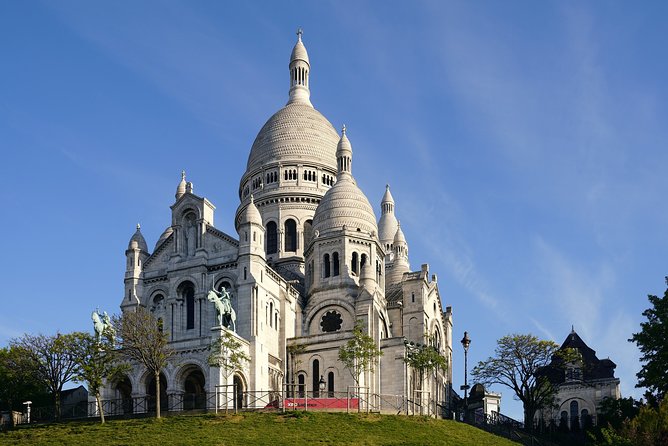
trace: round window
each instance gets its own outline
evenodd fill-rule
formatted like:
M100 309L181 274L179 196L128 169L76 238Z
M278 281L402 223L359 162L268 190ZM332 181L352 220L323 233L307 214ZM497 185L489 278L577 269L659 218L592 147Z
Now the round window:
M340 330L342 325L342 319L341 314L333 310L331 311L327 311L322 317L320 324L323 332L334 332Z

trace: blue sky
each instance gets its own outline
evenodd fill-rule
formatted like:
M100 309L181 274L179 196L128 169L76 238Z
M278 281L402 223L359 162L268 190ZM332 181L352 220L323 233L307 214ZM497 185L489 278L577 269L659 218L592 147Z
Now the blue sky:
M466 329L471 335L470 365L491 355L497 338L509 333L531 333L561 343L573 326L600 357L615 360L624 395L642 395L634 386L639 353L627 340L639 327L649 294L663 294L668 247L667 98L668 63L665 57L667 3L645 2L640 6L625 2L416 2L394 1L279 2L63 1L53 2L0 2L0 149L5 183L0 231L5 254L1 270L0 346L21 333L90 330L93 308L116 312L123 295L124 251L138 221L151 248L170 221L170 209L182 168L198 193L216 204L216 226L232 235L238 187L252 142L265 120L287 102L289 54L301 25L311 61L311 102L339 129L345 122L354 152L354 174L378 213L385 183L390 183L409 249L412 270L427 262L437 275L445 306L453 306L455 330L455 386L463 382L463 353L458 341ZM503 393L502 410L520 419L522 410L506 388L496 388Z

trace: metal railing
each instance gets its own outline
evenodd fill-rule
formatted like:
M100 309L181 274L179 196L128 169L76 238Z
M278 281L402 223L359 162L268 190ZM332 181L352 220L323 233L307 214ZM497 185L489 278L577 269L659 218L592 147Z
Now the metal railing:
M311 391L292 389L289 384L279 391L274 390L256 391L239 391L232 385L216 388L216 392L196 393L171 393L161 395L160 404L162 414L201 411L285 411L289 410L322 411L372 412L390 414L438 416L442 405L430 398L430 393L417 391L411 399L403 395L371 393L367 387L351 387L344 391ZM148 395L134 397L102 400L100 406L94 401L62 406L60 420L100 417L100 409L104 412L105 417L134 417L149 416L155 413L157 397ZM51 407L32 407L31 423L49 422L57 419L55 408Z

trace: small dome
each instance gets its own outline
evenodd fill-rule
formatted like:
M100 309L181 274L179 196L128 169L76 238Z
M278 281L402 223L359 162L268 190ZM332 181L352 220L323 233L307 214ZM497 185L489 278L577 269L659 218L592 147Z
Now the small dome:
M342 129L342 133L339 141L337 145L337 149L336 154L337 158L341 156L350 155L352 154L352 147L350 142L346 134L346 126L344 125Z
M396 245L400 243L406 244L406 239L402 230L400 224L399 224L395 235L393 241L394 245Z
M147 244L140 230L140 226L138 223L137 226L136 231L131 238L127 249L139 249L148 252Z
M376 218L368 199L358 187L352 175L340 175L337 181L325 195L316 210L314 215L312 229L322 235L333 230L341 230L344 226L353 230L357 229L366 234L372 233L377 234Z
M185 171L182 171L181 176L181 180L177 187L177 189L175 195L176 200L177 200L186 193L186 188L187 184L185 178Z
M154 251L160 246L171 236L173 232L173 228L171 226L166 228L159 238L155 246Z
M254 198L252 193L250 197L250 202L242 214L241 220L241 224L250 223L259 224L257 225L262 225L262 218L260 213L257 207L254 203Z
M301 39L301 30L299 30L297 34L298 35L298 39L292 51L290 58L290 63L295 62L293 61L299 60L303 61L309 64L309 60L307 51Z

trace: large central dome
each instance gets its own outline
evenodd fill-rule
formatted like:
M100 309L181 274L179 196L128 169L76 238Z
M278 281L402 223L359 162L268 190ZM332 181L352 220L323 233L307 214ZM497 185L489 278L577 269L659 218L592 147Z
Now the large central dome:
M339 136L329 121L309 103L299 102L291 102L273 115L265 124L259 132L252 146L247 163L247 171L253 171L267 164L275 162L315 162L336 169L336 148Z

